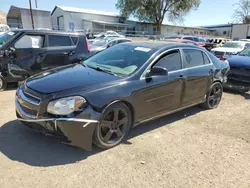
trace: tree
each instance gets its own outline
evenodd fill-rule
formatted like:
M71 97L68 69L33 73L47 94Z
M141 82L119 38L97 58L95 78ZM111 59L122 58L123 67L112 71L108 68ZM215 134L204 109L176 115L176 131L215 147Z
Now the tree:
M161 25L165 17L166 17L171 21L175 21L175 20L183 18L183 16L187 14L192 8L196 8L200 5L200 0L118 0L116 4L116 8L121 11L120 12L122 16L127 18L132 15L137 18L141 21L147 21L155 23L158 32L161 33Z
M250 0L241 0L237 3L233 5L237 7L234 12L233 17L235 22L242 23L249 23L250 21Z

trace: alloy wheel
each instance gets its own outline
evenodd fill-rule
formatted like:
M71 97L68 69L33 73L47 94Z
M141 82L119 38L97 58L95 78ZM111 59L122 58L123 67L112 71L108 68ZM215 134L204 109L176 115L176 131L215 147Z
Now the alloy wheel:
M101 119L100 126L100 136L103 142L107 144L112 144L120 141L121 140L122 140L126 133L126 128L128 125L129 121L128 117L126 113L123 109L118 108L114 108L113 110L106 114L102 121Z
M3 86L3 81L0 77L0 90Z
M209 94L208 101L208 105L209 103L210 108L214 108L214 107L218 106L218 105L220 102L222 95L222 91L223 93L221 85L217 84L219 85L214 85L214 86L211 90Z

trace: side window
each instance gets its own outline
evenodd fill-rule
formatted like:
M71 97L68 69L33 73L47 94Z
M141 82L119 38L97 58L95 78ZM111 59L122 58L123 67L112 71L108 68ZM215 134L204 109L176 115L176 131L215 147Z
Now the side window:
M17 49L34 48L42 48L43 46L44 40L44 36L32 35L26 35L22 36L15 44L14 47Z
M181 68L181 58L180 54L178 50L174 50L176 51L173 51L169 53L160 59L154 66L160 66L165 68L169 71L171 71L180 70Z
M71 41L69 36L61 36L53 35L49 35L48 42L49 40L49 46L52 47L57 47L62 46L60 47L67 46L71 46Z
M203 56L201 51L197 50L190 50L185 49L183 50L184 56L184 68L196 67L197 66L204 65Z
M205 53L201 53L203 54L204 63L206 64L210 64L210 60L209 59Z
M122 39L124 40L119 40L118 43L131 42L128 40L126 40Z
M77 45L79 38L77 37L71 37L72 41L73 41L74 45Z

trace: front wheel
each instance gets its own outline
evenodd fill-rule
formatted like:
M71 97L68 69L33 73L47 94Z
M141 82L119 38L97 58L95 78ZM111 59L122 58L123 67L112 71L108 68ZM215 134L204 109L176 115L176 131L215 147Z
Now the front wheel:
M217 82L215 83L213 83L208 92L206 96L206 101L202 104L201 105L203 108L208 109L212 109L216 108L219 104L221 100L223 92L223 87L221 83Z
M94 144L101 148L106 149L112 148L113 147L121 143L121 142L127 135L131 127L132 121L130 109L124 104L122 103L117 103L113 105L112 105L106 110L105 111L100 122L97 126L94 135Z
M7 83L3 76L0 75L0 92L5 90L7 87Z

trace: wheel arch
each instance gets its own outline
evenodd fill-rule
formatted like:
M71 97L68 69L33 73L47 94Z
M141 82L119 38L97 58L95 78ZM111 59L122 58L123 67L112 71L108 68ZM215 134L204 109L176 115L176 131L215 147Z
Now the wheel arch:
M102 113L104 113L107 108L114 104L118 103L122 103L126 105L129 109L131 112L132 123L134 124L135 120L135 111L133 106L130 102L123 100L115 100L111 102L103 108Z

